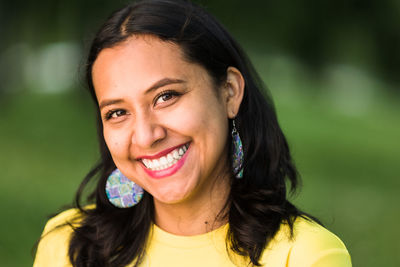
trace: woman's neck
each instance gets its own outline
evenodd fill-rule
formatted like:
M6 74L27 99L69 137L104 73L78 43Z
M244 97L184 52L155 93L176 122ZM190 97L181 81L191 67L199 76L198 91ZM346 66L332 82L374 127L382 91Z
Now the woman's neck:
M228 208L226 205L230 190L229 177L220 177L215 183L206 185L211 188L203 188L199 191L208 193L193 194L196 195L179 203L169 204L160 202L155 199L154 201L155 211L155 222L158 227L172 234L188 236L203 234L213 230L227 223L227 216L226 216Z

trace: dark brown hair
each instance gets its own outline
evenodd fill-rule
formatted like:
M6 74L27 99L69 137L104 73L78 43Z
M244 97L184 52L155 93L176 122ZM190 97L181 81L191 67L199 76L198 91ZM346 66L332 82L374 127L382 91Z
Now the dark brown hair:
M149 34L157 37L164 41L173 42L181 48L187 61L199 64L206 69L217 84L226 80L226 69L230 66L236 67L242 74L246 83L243 101L236 118L236 124L244 146L244 174L242 179L236 179L233 172L231 179L231 191L227 202L229 227L226 243L227 249L245 257L254 265L258 265L263 251L283 223L287 223L292 229L296 216L302 216L301 212L287 200L287 180L291 186L291 190L295 190L298 182L297 172L291 158L287 142L279 126L272 101L266 94L266 89L244 52L238 44L217 20L203 9L188 1L180 0L146 0L133 3L112 14L96 35L89 53L87 63L87 80L89 90L96 101L92 79L92 67L98 55L103 49L115 46L133 35ZM105 191L106 179L115 167L103 137L101 119L98 117L98 129L101 157L100 161L87 176L77 192L76 203L85 216L80 226L76 228L70 243L69 252L71 262L75 267L92 266L124 266L134 261L139 264L142 259L153 218L154 209L152 196L147 193L139 204L129 209L118 209L111 205L107 199ZM89 201L96 203L95 209L84 210L81 205L82 192L91 179L97 181L96 189L89 195Z

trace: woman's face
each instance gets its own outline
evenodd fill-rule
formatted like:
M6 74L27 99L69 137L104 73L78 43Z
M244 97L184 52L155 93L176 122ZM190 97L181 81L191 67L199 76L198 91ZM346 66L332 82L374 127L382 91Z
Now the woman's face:
M180 47L151 36L133 36L127 41L115 47L102 50L93 66L93 81L103 122L104 138L115 163L122 173L142 187L153 196L155 201L172 204L203 197L209 194L215 179L227 178L228 168L227 149L228 119L231 109L228 98L230 94L224 85L217 89L210 76L204 68L196 64L185 62Z

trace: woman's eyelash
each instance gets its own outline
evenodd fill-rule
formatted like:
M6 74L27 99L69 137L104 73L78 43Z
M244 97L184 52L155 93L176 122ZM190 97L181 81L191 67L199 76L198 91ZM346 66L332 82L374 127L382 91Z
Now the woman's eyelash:
M126 112L124 110L120 109L114 109L116 110L111 110L107 112L104 116L105 120L110 120L115 113L118 117L125 114Z
M110 110L103 115L105 121L112 119L115 114L117 118L126 114L126 111L122 109L112 109L114 110ZM171 98L174 97L179 96L182 94L172 90L166 90L161 92L155 97L154 104L156 104L159 99L166 96L171 96ZM170 98L168 99L164 99L162 100L166 101L170 100Z
M155 98L154 104L155 103L161 98L165 96L171 95L172 97L179 96L182 94L172 90L165 90L167 91L163 91L158 94ZM167 99L163 101L167 101L170 99Z

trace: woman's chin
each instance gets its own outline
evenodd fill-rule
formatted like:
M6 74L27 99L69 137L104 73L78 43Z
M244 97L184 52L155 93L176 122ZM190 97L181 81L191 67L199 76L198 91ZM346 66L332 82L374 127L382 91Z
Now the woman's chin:
M172 205L184 202L187 198L185 194L179 193L175 194L171 193L172 194L164 195L153 195L154 202L156 203L163 204Z

